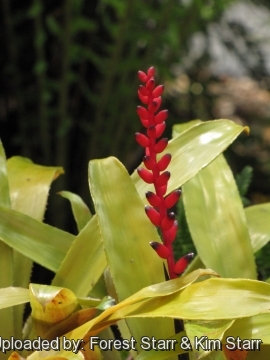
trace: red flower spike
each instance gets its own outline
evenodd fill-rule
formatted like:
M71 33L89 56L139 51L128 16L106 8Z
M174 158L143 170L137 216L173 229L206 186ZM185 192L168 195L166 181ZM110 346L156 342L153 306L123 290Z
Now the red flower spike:
M153 183L153 174L149 172L149 171L143 168L138 168L137 170L138 174L146 183L151 184Z
M143 160L144 164L148 170L153 170L156 165L155 161L154 160L149 157L151 156L144 156Z
M161 104L161 97L157 98L154 98L152 102L153 103L150 103L148 107L149 111L154 113L155 112L158 110Z
M142 71L138 71L138 77L140 81L145 82L148 80L148 76Z
M167 241L172 242L175 240L178 228L178 224L177 220L175 220L173 225L170 229L166 231L166 237Z
M181 190L176 190L174 191L168 195L165 199L165 205L167 209L172 207L176 204L179 199L181 194Z
M157 178L155 182L157 184L155 185L162 186L166 185L170 177L170 172L168 171L163 172L161 175L160 174Z
M160 224L160 216L159 212L152 207L147 205L146 204L145 209L146 214L152 223L153 224L156 226L159 226Z
M163 230L168 230L173 227L175 219L175 214L173 212L169 212L171 213L168 213L166 217L162 220L161 226Z
M175 264L172 243L176 237L178 225L173 212L168 213L168 209L174 206L180 195L180 192L176 191L166 196L170 172L166 170L171 160L171 154L163 155L158 162L157 155L165 150L168 143L168 138L161 138L165 130L166 126L165 120L168 118L168 110L159 111L162 101L161 96L164 90L164 85L155 86L155 71L154 67L150 67L146 73L139 71L138 76L143 83L139 88L138 93L139 98L146 107L138 107L137 112L143 125L146 129L145 135L137 133L136 138L140 145L145 148L144 164L146 168L138 168L138 175L146 182L154 185L155 192L147 192L146 197L150 205L145 207L145 211L148 217L153 224L160 228L163 238L164 244L153 242L150 243L160 257L167 259L169 276L173 280L177 275L174 271Z
M156 252L159 256L160 257L164 259L169 258L167 257L171 254L170 253L167 247L164 245L160 243L156 242L151 242L149 243L151 246Z
M168 110L164 110L160 111L157 115L154 116L154 120L155 124L159 124L166 120L168 116Z
M155 81L154 77L152 77L147 81L146 85L146 89L151 90L153 90L155 86Z
M179 259L176 263L174 267L174 272L179 275L183 273L186 269L188 265L194 256L194 253L189 253Z
M149 77L153 77L155 74L155 69L153 66L149 68L147 72L147 74Z
M143 104L147 104L148 102L148 96L145 96L141 95L141 94L138 90L138 96L140 100Z
M148 201L153 207L157 207L159 206L161 202L161 198L154 193L149 191L147 192L146 193L146 197Z
M148 137L141 133L137 132L136 134L135 132L135 138L138 143L143 147L148 147L150 143L150 141Z
M161 122L163 123L156 125L156 138L159 138L163 133L166 127L166 123L165 122Z
M153 90L152 95L154 98L161 96L164 90L164 85L160 85L158 86Z
M156 129L154 125L151 125L147 130L147 134L149 138L156 138Z
M137 113L141 119L148 119L149 115L148 110L145 108L141 106L137 106Z
M157 153L161 153L166 147L168 143L168 138L162 138L162 139L158 141L154 147L154 151Z
M157 166L159 171L164 171L168 166L171 160L171 154L168 153L166 154L158 161Z
M144 86L140 85L139 88L139 90L138 90L141 95L144 96L148 96L149 92L149 90Z

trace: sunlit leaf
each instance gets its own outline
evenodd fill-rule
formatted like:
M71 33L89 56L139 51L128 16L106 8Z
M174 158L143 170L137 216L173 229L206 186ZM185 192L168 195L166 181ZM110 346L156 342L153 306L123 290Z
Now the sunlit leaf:
M90 188L93 199L103 241L108 264L115 286L119 301L121 301L147 285L158 283L164 280L163 269L163 262L157 257L155 253L149 245L149 241L160 241L159 237L154 227L146 216L144 211L144 207L126 170L120 162L114 158L107 158L109 159L91 161L89 165L89 176ZM168 332L173 333L173 326L172 322L164 321L162 328L158 326L158 322L155 320L144 321L140 320L128 323L132 333L138 339L143 335L149 334L163 338Z
M183 200L189 229L199 255L205 266L214 270L224 277L240 277L257 279L257 275L254 258L241 199L236 186L233 175L223 156L222 154L183 186Z
M168 146L163 153L172 153L172 160L168 168L171 174L175 174L171 178L168 185L168 193L181 186L198 173L203 168L211 162L231 144L240 133L247 130L247 129L229 120L217 120L200 123L199 122L170 141ZM146 184L141 180L136 171L135 170L131 177L141 198L144 199L146 191L153 190L151 185Z
M87 341L89 341L89 336L95 335L108 326L118 320L125 318L126 314L123 310L134 304L141 304L145 301L147 302L153 300L163 298L165 299L170 296L174 296L200 277L205 276L217 275L211 270L205 270L197 270L193 273L183 277L147 287L134 294L130 297L113 307L109 308L96 318L80 327L67 335L70 339L73 335L77 338L83 338ZM117 313L113 320L109 318L119 310L119 314ZM122 315L118 315L122 312L123 311ZM153 317L155 316L153 311Z

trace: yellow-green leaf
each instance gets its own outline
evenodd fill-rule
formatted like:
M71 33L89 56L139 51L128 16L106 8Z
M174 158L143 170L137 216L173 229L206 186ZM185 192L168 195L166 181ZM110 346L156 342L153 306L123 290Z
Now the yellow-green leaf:
M124 166L116 158L107 158L109 159L91 161L89 165L89 176L90 188L93 199L103 241L108 264L116 290L120 302L145 286L161 282L164 278L163 271L163 263L149 245L149 241L160 241L159 237L154 227L146 216L144 210L144 206L140 199L132 182ZM165 336L169 333L173 333L173 323L170 321L165 321L163 326L159 328L157 320L151 320L145 321L139 320L128 323L132 333L138 340L141 336L149 334L161 338Z
M52 181L65 171L60 167L48 167L35 164L30 160L26 158L16 156L11 158L7 162L8 176L9 180L12 208L18 211L28 215L38 220L43 220L49 189Z
M107 262L101 240L101 237L96 216L93 216L92 218L83 229L76 237L54 278L52 284L58 286L66 287L73 291L78 296L87 296L97 282L107 266Z
M199 122L170 141L164 153L172 153L172 160L168 168L172 175L168 185L168 193L179 187L185 183L211 162L230 145L241 132L247 129L229 120L214 120L216 121ZM151 185L146 184L141 180L136 171L135 170L131 177L141 198L144 199L146 191L153 190Z
M19 212L0 206L0 239L8 245L29 258L43 266L53 271L57 271L75 237L73 235L43 223Z
M75 219L77 225L78 231L81 231L85 225L89 222L92 216L92 215L88 207L79 195L73 193L68 191L62 191L58 193L63 197L69 200L71 204L73 215Z
M2 309L22 304L29 302L29 290L27 289L15 287L9 287L7 288L0 288L0 309ZM1 315L3 313L1 312L0 312Z
M257 279L255 262L251 245L242 203L231 171L222 154L221 155L183 186L183 200L189 229L199 255L205 266L214 270L224 277L240 277Z
M67 289L51 286L34 284L30 284L29 288L30 298L30 302L32 310L31 314L35 328L37 336L44 338L45 334L55 325L59 323L64 320L71 315L74 311L79 309L79 306L77 298L73 292Z
M245 213L248 227L251 239L252 246L254 252L256 252L269 242L270 238L270 203L265 203L267 204L262 204L251 206L245 209Z

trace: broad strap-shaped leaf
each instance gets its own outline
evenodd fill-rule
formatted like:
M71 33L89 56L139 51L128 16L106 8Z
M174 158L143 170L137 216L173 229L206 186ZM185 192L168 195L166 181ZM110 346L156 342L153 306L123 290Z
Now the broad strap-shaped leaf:
M130 317L138 316L149 317L164 316L192 320L210 320L234 319L253 316L264 313L266 314L270 313L269 303L270 299L270 285L266 283L258 281L246 279L227 279L211 278L202 282L192 284L184 289L175 294L164 297L162 302L154 298L139 304L137 303L127 306L109 317L110 320L116 320L120 315Z
M0 206L0 239L9 246L43 266L55 272L59 269L60 265L64 258L71 244L75 238L73 235L43 223L19 212Z
M103 160L95 160L90 162L89 167L89 176L90 188L93 199L106 254L108 264L116 290L119 301L122 301L142 288L146 286L158 283L164 280L163 263L149 245L149 241L160 241L159 237L154 227L146 216L144 210L144 206L139 197L126 169L117 159L111 157ZM142 336L148 334L162 338L169 333L173 333L173 325L172 321L165 321L163 326L159 328L157 320L144 321L140 319L129 323L131 333L139 339Z
M252 244L253 249L254 253L261 249L265 245L269 242L270 238L270 203L263 204L255 205L245 208L245 213Z
M199 122L170 141L164 153L172 153L172 160L168 168L172 175L168 185L168 193L181 186L194 176L211 162L229 146L242 131L247 131L247 129L229 120L217 120L199 123ZM145 184L140 178L135 170L131 177L141 198L144 199L146 191L152 190L152 185Z
M223 277L240 278L240 277L257 279L255 263L243 207L234 179L233 175L222 154L209 165L183 186L183 200L188 224L191 235L199 255L206 267L211 268L217 272Z
M7 161L7 165L11 199L12 208L18 211L28 215L38 220L42 221L46 207L48 194L52 181L56 179L59 175L64 173L64 170L60 167L48 167L35 164L30 160L26 158L16 156L11 158Z
M3 309L22 304L29 302L30 299L29 294L29 290L27 289L15 287L8 287L6 288L0 288L0 310Z
M71 206L74 218L76 222L79 233L84 227L91 219L92 215L88 207L79 195L73 193L68 191L60 191L59 194L70 201Z
M96 215L95 214L92 218L76 237L65 257L53 280L52 284L56 286L66 287L73 291L78 296L87 296L99 279L107 266L107 263L102 243Z

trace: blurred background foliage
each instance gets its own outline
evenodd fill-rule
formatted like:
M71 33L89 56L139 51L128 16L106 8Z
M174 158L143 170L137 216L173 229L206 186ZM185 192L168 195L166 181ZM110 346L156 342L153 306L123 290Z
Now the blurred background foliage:
M2 0L0 16L1 71L0 84L0 134L8 157L19 154L30 158L37 163L45 165L62 165L66 172L53 186L51 200L46 218L51 224L73 232L76 226L72 222L68 203L55 193L61 190L68 190L79 194L90 205L90 200L87 177L88 160L113 155L118 157L131 172L140 162L142 154L134 140L133 133L141 129L135 110L138 103L136 92L138 82L136 74L139 69L144 70L152 65L156 67L160 81L166 84L164 104L170 111L168 134L169 138L173 124L197 118L204 120L219 118L228 118L251 127L251 136L238 139L226 155L235 173L239 173L247 164L253 166L254 174L247 196L252 203L269 201L270 155L270 5L267 1L204 0L41 0Z

